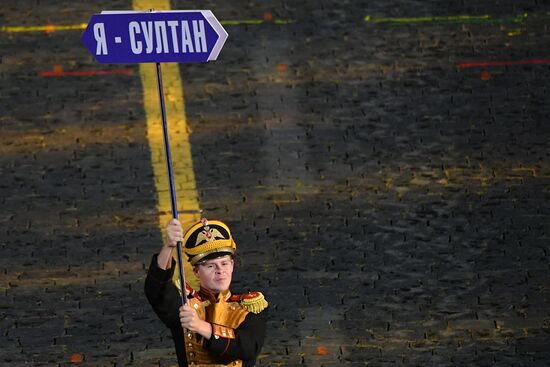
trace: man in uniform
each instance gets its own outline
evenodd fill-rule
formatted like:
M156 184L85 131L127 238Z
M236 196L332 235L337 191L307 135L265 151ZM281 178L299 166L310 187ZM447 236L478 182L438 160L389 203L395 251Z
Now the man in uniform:
M233 255L236 249L236 245L226 224L220 221L203 219L192 226L184 235L179 221L173 218L166 227L166 241L159 253L154 255L149 270L145 283L145 293L156 314L171 331L174 340L179 366L238 366L253 367L264 342L266 329L267 303L261 293L257 292L235 295L229 291L234 265ZM186 285L187 302L185 306L181 305L181 285L172 281L175 265L172 254L177 242L182 242L183 249L193 267L193 271L200 283L200 288L198 292Z

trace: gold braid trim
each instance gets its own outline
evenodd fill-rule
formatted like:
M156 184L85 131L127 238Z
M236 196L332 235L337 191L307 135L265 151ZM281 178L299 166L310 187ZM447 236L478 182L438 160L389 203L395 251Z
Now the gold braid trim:
M258 292L254 292L255 297L252 297L248 296L247 298L243 298L241 301L241 305L250 312L257 314L264 310L268 305L268 303L265 299L264 295L262 293Z

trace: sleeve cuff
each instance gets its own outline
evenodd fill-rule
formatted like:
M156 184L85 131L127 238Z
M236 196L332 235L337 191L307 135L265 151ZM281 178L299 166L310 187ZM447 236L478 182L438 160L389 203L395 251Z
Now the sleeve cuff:
M212 330L212 335L209 341L205 339L204 345L206 349L218 355L223 355L229 348L231 344L235 338L235 334L234 329L220 326L221 325L213 324L211 322Z
M157 259L159 254L155 254L152 259L149 269L149 273L151 277L152 277L159 282L165 283L171 281L174 272L175 266L175 261L176 260L172 259L171 267L167 270L161 269L158 265Z
M234 329L219 325L216 324L212 324L213 335L215 339L216 337L220 338L235 339L235 334Z

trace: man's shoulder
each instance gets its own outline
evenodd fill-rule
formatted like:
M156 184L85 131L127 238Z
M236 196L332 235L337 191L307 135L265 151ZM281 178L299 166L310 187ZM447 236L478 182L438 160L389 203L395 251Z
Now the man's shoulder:
M240 304L244 308L248 311L257 314L261 312L267 308L268 303L264 296L261 292L256 291L252 292L238 294L234 294L229 298L229 302L236 302Z

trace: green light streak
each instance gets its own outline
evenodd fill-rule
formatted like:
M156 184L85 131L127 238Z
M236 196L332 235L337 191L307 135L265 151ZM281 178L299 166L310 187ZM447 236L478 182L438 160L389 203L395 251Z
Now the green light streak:
M295 22L294 20L277 20L269 21L258 19L251 19L247 20L223 20L219 22L223 25L233 26L236 25L258 25L266 23L266 24L271 23L279 25L282 25L291 24Z
M403 17L381 18L375 18L367 15L364 19L365 22L378 24L385 23L396 25L401 25L425 23L457 23L461 24L470 23L485 23L494 24L511 23L522 24L529 16L528 12L514 17L500 18L493 18L489 15L480 15L476 16L468 15L446 16L436 16L414 17ZM538 16L535 18L546 20L550 19L548 16Z
M241 20L221 21L219 22L223 25L258 25L263 23L265 21L257 19L256 19L253 19L249 20Z

